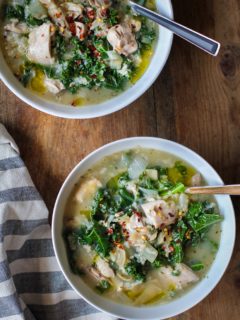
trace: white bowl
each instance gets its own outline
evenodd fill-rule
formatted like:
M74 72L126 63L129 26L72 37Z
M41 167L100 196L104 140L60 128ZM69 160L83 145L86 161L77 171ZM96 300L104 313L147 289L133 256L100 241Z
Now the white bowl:
M98 117L112 113L121 109L130 104L142 95L153 83L159 75L165 64L169 55L172 44L172 40L173 36L171 32L164 28L159 28L159 35L155 50L149 66L145 73L137 82L137 83L124 92L113 98L104 102L98 104L85 106L77 108L70 106L65 106L61 104L43 99L41 97L27 89L17 80L3 58L2 52L0 50L0 78L13 93L26 103L39 110L49 114L65 118L85 119ZM173 12L171 2L170 0L156 0L158 11L170 18L173 18Z
M195 167L209 185L220 185L224 183L214 169L202 158L198 154L183 146L174 142L158 138L146 137L137 137L120 140L106 145L93 152L85 158L74 168L65 181L58 195L54 208L52 230L53 243L56 256L62 271L68 281L75 291L87 301L98 309L120 318L131 319L165 319L176 315L183 312L192 307L203 299L210 293L220 280L229 263L233 250L235 238L235 216L231 200L229 196L216 196L216 200L221 213L224 217L221 227L222 231L219 248L216 257L207 274L201 281L188 292L182 296L168 303L143 307L135 307L118 304L103 297L94 292L80 277L72 273L68 261L64 241L62 236L63 224L63 218L66 202L75 184L83 174L97 162L104 157L123 150L127 150L136 147L150 148L170 153L188 162L191 166Z

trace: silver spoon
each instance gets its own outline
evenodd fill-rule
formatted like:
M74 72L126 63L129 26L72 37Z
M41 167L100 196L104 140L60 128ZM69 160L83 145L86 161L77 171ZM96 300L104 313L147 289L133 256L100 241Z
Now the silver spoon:
M132 1L129 1L132 8L136 12L150 19L171 31L175 34L208 53L216 57L220 48L220 43L199 33L180 24L159 14L144 7Z
M240 185L224 185L222 186L204 186L194 187L190 187L185 190L186 193L191 194L221 194L236 195L240 195Z

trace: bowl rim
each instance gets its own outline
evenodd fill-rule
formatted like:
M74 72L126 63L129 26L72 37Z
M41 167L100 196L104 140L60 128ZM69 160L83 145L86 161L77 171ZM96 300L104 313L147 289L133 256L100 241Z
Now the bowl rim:
M0 69L0 78L7 87L20 99L28 105L42 112L58 117L72 119L89 119L104 116L118 111L128 106L144 94L156 80L162 71L168 59L172 47L173 37L173 32L161 27L160 32L163 34L165 50L161 51L162 44L159 35L151 61L147 69L139 80L134 85L112 98L97 104L88 105L77 108L69 105L65 105L52 101L46 99L23 87L21 83L16 78L5 60L0 49L0 60L3 60ZM165 15L172 19L173 17L173 9L171 0L161 0L166 3L161 4L164 8L166 5L166 10ZM156 64L157 60L157 56L163 52L160 63Z
M137 320L144 319L158 320L167 318L168 317L172 317L190 309L200 302L209 294L210 294L220 281L224 274L230 262L234 248L236 233L236 227L235 214L232 202L230 196L224 196L225 202L226 200L229 212L228 219L230 222L232 228L232 232L230 236L230 242L228 242L228 254L224 258L224 262L219 266L220 271L213 282L212 280L210 287L206 288L204 293L201 292L198 297L181 307L176 311L172 310L165 312L164 316L159 315L158 318L141 317L137 317L127 314L127 318L124 312L124 307L126 308L129 306L121 305L121 312L111 312L105 308L97 305L88 298L83 295L66 273L66 271L60 260L60 255L57 248L57 236L56 231L57 213L60 200L70 180L75 176L76 176L82 165L88 162L88 160L93 158L100 152L106 149L110 149L116 145L120 145L129 142L136 142L135 147L141 147L141 143L148 142L156 142L168 144L172 147L177 147L190 154L200 161L212 171L219 183L223 183L223 181L219 175L209 163L197 153L189 148L183 145L173 141L155 137L140 136L142 137L134 137L117 140L104 145L91 152L85 157L74 167L65 180L59 192L54 206L52 222L52 239L54 251L60 268L68 282L78 295L81 297L91 305L99 310L116 317L116 316L125 319ZM213 261L204 278L200 280L198 284L192 288L188 292L183 295L183 297L197 288L206 278L215 265L215 261L220 251L219 249L214 260ZM153 307L157 309L161 306L166 306L173 303L171 301L170 303L154 305ZM117 151L108 152L108 155L128 149L127 147L121 148ZM150 306L136 308L140 310L150 309ZM91 161L95 163L107 155L106 154L97 160ZM173 302L182 299L182 297L174 299ZM132 145L129 149L133 148L135 148ZM165 152L167 152L171 154L170 150ZM155 148L149 147L150 150ZM161 150L160 146L157 150ZM145 145L143 148L147 148ZM177 152L175 154L177 157Z

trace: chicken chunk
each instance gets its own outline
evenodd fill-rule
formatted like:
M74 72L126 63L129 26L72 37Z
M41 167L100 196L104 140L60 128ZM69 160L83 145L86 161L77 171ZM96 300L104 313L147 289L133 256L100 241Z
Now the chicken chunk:
M138 193L137 187L135 183L132 181L130 181L126 183L126 190L134 195L134 197L136 197Z
M128 24L132 31L135 32L135 33L140 31L142 24L141 26L141 21L136 19L129 16L126 16L125 20L124 18L124 23Z
M39 0L41 4L43 4L46 8L48 11L49 16L52 18L53 22L59 26L60 28L60 32L65 35L68 28L69 27L64 14L61 8L56 4L54 0Z
M163 200L159 200L155 201L152 201L141 205L141 207L147 218L147 222L152 225L156 228L162 228L167 225L173 224L175 222L177 213L176 207L174 203L175 202L167 202Z
M132 31L128 24L117 24L109 29L107 36L108 41L112 46L115 51L126 56L128 56L133 53L137 51L138 47L138 45L135 36Z
M85 39L87 33L87 29L86 25L82 24L84 23L78 22L74 22L75 28L75 32L77 37L82 41Z
M159 276L165 283L165 281L170 285L174 285L174 287L178 290L179 290L185 287L189 284L195 282L199 280L198 276L186 265L182 263L178 263L180 264L177 264L175 269L176 273L176 275L174 275L173 268L169 266L159 268Z
M29 35L29 44L28 53L27 55L29 60L33 62L38 63L45 65L50 65L54 63L54 59L51 54L51 28L52 24L46 23L45 23L40 26L36 28L33 29Z
M92 180L88 180L82 183L81 184L75 195L75 199L78 201L82 208L83 209L89 209L90 206L95 195L97 191L102 185L100 181L94 178L90 179Z
M58 94L60 92L65 89L65 88L61 81L56 79L45 78L45 79L44 83L48 90L50 92L54 94Z
M125 250L124 250L120 248L116 247L116 249L110 253L111 259L113 261L117 264L119 268L123 268L126 262L126 254Z
M17 33L21 34L25 34L29 32L29 29L26 23L19 22L17 19L12 19L10 23L4 26L4 30Z
M114 278L115 275L114 274L113 270L112 270L107 262L101 258L98 258L96 262L96 266L97 268L101 274L102 275L107 278Z
M82 15L83 11L83 6L81 4L77 4L72 2L64 2L61 6L66 14L67 17L73 17L71 18L75 19Z
M111 0L88 0L90 5L94 7L101 8L107 8L111 6Z

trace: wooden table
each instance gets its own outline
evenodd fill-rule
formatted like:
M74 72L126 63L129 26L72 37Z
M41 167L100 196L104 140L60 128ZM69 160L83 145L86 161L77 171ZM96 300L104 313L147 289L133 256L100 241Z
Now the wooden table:
M195 150L214 166L226 183L240 183L240 23L240 0L173 0L176 20L217 39L223 44L218 58L213 58L191 46L179 39L175 39L170 58L164 70L154 85L140 99L124 110L103 118L92 120L65 120L46 115L27 106L18 99L1 83L0 90L0 120L14 137L20 148L22 156L36 185L47 205L51 213L58 190L68 173L83 157L96 148L104 144L117 139L133 136L155 136L170 139L181 143ZM223 278L214 291L201 303L189 311L173 319L181 320L240 320L240 254L239 235L237 240L233 257L230 265ZM236 216L240 208L240 200L234 200Z

